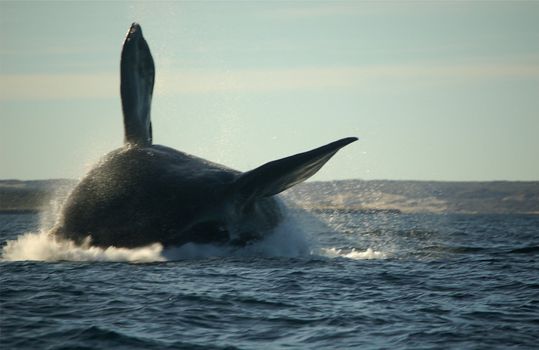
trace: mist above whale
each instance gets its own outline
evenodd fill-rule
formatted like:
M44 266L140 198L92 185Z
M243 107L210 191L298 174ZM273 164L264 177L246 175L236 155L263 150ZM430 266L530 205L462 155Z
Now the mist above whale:
M99 246L136 247L158 242L166 246L183 244L188 242L242 245L264 237L281 221L283 208L275 195L313 176L338 150L357 139L353 137L345 138L306 152L270 162L247 172L242 172L163 146L153 144L150 113L155 71L153 59L139 24L133 23L124 41L121 57L121 93L125 135L124 146L107 154L78 184L67 198L58 221L52 231L56 235L82 244L89 236L92 245Z

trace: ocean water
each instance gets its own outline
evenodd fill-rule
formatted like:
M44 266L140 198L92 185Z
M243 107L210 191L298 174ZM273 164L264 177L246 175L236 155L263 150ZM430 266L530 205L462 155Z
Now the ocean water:
M495 215L427 215L336 213L312 215L294 210L289 220L265 241L242 249L189 245L165 251L158 245L133 250L78 247L51 239L45 232L51 218L32 214L0 214L0 349L490 349L537 349L539 345L539 216Z

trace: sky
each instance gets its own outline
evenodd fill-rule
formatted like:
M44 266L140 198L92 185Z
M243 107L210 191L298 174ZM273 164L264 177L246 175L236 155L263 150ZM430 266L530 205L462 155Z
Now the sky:
M539 2L500 1L452 2L269 1L243 2L222 1L204 2L98 2L0 1L0 179L81 178L102 155L123 145L123 130L119 89L119 63L121 44L132 21L140 23L154 57L156 72L152 117L154 143L166 145L242 171L250 170L268 161L302 152L344 137L355 136L360 140L341 150L312 180L357 179L431 180L448 181L539 180Z

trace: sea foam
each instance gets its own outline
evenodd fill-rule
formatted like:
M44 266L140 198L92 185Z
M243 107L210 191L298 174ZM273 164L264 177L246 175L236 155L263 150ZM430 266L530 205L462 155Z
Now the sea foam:
M2 260L17 261L25 260L48 261L61 261L65 260L74 261L117 261L144 262L163 261L166 259L162 255L163 247L157 243L144 247L131 249L111 247L105 248L96 247L92 246L87 242L81 245L75 245L72 241L60 239L45 231L40 232L28 233L21 235L14 240L7 241L6 245L3 247L1 256Z
M3 248L0 255L2 260L15 261L31 260L40 261L115 261L138 262L154 262L217 257L295 257L308 256L310 252L310 242L305 233L291 219L287 219L263 239L243 247L238 247L225 245L188 243L178 247L168 247L164 249L162 245L157 243L137 248L126 248L112 247L104 248L92 246L89 240L78 246L74 242L51 235L49 230L43 229L38 232L29 232L21 235L13 240L8 240Z
M60 205L56 203L51 203L49 212L42 213L41 222L41 229L37 232L24 233L15 239L7 241L0 252L0 259L7 261L83 261L154 262L171 261L187 259L199 259L219 257L276 257L299 258L317 257L359 259L386 259L386 253L369 248L365 250L320 247L315 237L320 234L327 234L329 230L334 231L321 219L298 208L287 208L284 220L269 234L263 239L242 247L226 245L188 243L181 246L164 248L161 244L157 243L142 247L134 248L109 247L105 248L92 246L89 240L78 246L74 242L54 236L50 232L50 228L58 217Z
M333 247L331 248L321 248L321 254L328 257L333 258L340 257L357 260L372 259L383 259L387 258L387 254L385 252L373 250L372 248L368 248L364 251L358 250L354 248L350 250L338 249Z

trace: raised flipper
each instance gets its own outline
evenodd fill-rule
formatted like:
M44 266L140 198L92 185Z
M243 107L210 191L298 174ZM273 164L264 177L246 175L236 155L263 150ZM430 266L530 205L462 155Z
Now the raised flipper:
M313 175L341 148L357 140L355 137L349 137L331 143L313 150L270 162L243 174L236 180L234 190L247 201L259 197L265 197L277 194L299 183L304 181Z
M133 23L128 33L124 42L121 57L121 91L122 105L124 117L125 139L125 143L141 146L148 146L152 144L152 135L150 114L155 72L153 59L148 46L142 34L141 28L137 23Z

